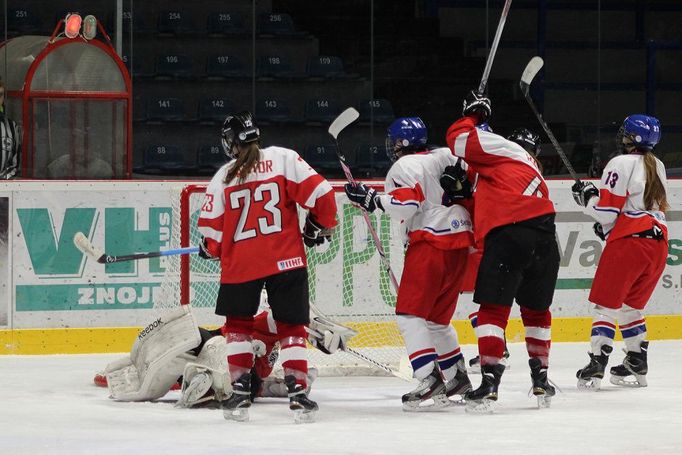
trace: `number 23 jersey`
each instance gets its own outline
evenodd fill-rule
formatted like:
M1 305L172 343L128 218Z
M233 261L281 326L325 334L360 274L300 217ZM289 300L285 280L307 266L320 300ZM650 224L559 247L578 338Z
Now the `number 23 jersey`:
M294 150L272 146L261 150L261 157L255 169L240 184L237 178L225 184L225 178L234 161L228 163L218 170L208 185L198 224L199 231L206 238L207 248L210 254L221 259L221 283L241 283L307 266L298 217L297 204L308 210L319 225L328 228L336 224L336 205L334 192L330 184L307 164Z

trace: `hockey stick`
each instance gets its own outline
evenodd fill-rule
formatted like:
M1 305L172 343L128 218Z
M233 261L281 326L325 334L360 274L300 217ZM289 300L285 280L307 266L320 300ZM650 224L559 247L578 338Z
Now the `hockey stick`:
M492 44L487 58L484 70L478 89L478 94L483 95L486 89L492 65L499 43L504 26L511 6L512 0L506 0L505 2Z
M344 111L333 121L328 130L329 134L333 137L336 145L336 153L343 171L348 182L352 184L356 182L352 175L350 168L346 163L346 159L340 148L338 140L338 136L340 132L352 123L359 118L359 112L351 106ZM367 212L363 208L361 211L380 257L381 262L387 273L396 293L399 287L398 283L389 262L377 233L372 224Z
M87 237L81 232L77 232L73 240L76 247L82 252L95 259L99 263L103 264L137 260L164 256L188 254L199 253L199 247L189 247L152 252L117 256L112 256L107 254L93 245Z
M557 153L563 162L571 176L576 182L581 182L578 177L568 158L547 124L537 109L530 95L529 89L533 80L544 64L543 58L535 55L528 63L522 74L520 81L520 88L526 100L543 129L549 138Z

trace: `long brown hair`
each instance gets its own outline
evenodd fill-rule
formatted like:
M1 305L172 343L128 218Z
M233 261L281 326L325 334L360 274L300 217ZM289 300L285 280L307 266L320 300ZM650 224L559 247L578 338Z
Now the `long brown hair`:
M645 168L646 182L644 194L645 210L653 210L656 204L660 211L666 212L670 207L667 200L666 190L657 172L657 161L652 151L647 151L643 156Z
M224 181L226 184L231 182L236 177L238 177L238 183L243 183L246 178L256 167L260 159L260 148L258 142L251 142L244 145L239 145L239 154L230 168L226 176Z

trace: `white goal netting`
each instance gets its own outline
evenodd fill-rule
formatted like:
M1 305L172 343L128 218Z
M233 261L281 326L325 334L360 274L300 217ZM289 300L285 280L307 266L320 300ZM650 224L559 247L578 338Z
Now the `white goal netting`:
M331 243L307 251L311 300L321 312L336 322L351 327L359 332L351 341L349 347L355 355L342 352L327 356L314 349L309 350L310 363L326 375L367 374L387 374L387 369L407 377L411 372L395 319L395 294L387 274L383 268L370 234L360 211L350 205L342 192L337 192L338 215L339 223ZM196 255L166 256L166 270L159 299L155 303L155 308L168 308L190 302L200 324L221 325L223 321L213 313L219 285L219 266L216 262L203 260ZM177 188L172 197L173 225L169 249L197 245L201 237L196 226L205 189L201 184ZM369 216L380 237L395 274L399 278L402 271L403 249L399 225L387 216L375 214ZM385 369L372 364L381 364Z

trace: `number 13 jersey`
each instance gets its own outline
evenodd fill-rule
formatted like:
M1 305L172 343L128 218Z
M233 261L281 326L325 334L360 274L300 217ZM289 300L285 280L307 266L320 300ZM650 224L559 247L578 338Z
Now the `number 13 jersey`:
M226 164L218 170L208 185L198 223L199 232L205 237L209 253L221 260L221 283L241 283L307 266L298 215L297 204L309 210L318 224L326 228L336 225L336 205L334 192L330 184L307 164L294 150L272 146L260 150L261 157L255 169L240 184L236 178L225 184L225 178L234 161Z

